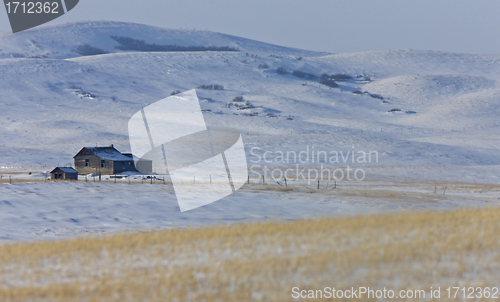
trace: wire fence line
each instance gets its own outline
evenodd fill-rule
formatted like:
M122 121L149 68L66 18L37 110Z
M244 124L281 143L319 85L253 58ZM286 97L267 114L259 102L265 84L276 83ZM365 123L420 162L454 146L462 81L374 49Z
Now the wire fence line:
M43 173L37 175L15 173L17 174L0 174L0 184L5 183L13 184L18 183L38 183L43 182L47 183L51 182L55 183L60 182L93 182L125 184L172 184L172 182L166 175L159 176L149 175L139 176L135 175L131 176L117 175L94 175L78 176L78 179L52 179L50 173ZM299 179L291 178L285 178L278 180L272 178L258 177L252 177L248 176L245 183L248 184L274 185L287 187L292 182L297 182ZM193 179L182 183L188 185L205 185L222 183L221 181L217 182L210 177L209 180L201 181L199 178L193 177ZM336 188L338 182L335 180L314 180L307 181L310 183L317 184L318 189L322 186L327 187L331 184L332 188Z

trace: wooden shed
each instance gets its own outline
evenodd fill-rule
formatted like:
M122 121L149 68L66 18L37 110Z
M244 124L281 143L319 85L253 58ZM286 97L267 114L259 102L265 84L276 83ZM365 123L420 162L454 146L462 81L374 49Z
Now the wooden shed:
M52 181L53 180L78 180L78 173L74 168L70 167L56 167L55 169L50 172Z
M93 174L100 175L109 175L118 174L127 171L136 171L133 158L126 156L121 153L112 145L108 147L83 147L74 157L74 163L76 171L81 175Z

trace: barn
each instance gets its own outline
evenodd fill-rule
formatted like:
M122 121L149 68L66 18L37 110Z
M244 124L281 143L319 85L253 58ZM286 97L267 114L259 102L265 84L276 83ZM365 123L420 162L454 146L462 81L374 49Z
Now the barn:
M70 167L56 167L55 169L50 172L52 181L53 180L78 180L78 172L74 169Z
M100 175L110 175L117 174L128 171L136 171L133 158L124 155L111 145L108 147L83 147L74 157L74 163L76 171L81 175L93 174Z

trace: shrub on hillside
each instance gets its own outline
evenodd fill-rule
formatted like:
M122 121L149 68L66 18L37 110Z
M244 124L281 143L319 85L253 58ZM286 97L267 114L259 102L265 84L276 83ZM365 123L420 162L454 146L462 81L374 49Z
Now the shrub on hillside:
M288 74L288 71L282 67L278 67L280 68L277 68L276 73L284 75L284 74Z
M338 88L339 86L334 80L330 79L326 80L324 80L320 82L322 84L329 87L334 88Z
M371 94L370 92L369 96L376 99L383 100L384 100L384 97L380 96L382 95L376 94Z
M269 69L269 65L265 63L263 64L261 64L257 67L260 69Z
M213 84L209 84L211 85L202 85L198 86L198 89L211 90L224 90L224 89L223 85Z
M317 79L317 76L313 74L304 72L297 70L296 70L292 72L292 76L293 75L299 78L303 78L311 80L313 80Z
M349 75L345 74L334 74L330 75L326 73L323 73L320 77L322 81L326 80L343 81L347 81L353 79L353 77Z
M103 54L107 54L108 52L98 48L94 47L91 46L87 44L77 46L74 51L79 54L85 56L98 55Z
M320 79L322 81L328 80L330 79L330 75L326 73L322 73L324 74L321 74Z
M226 46L186 46L170 45L148 44L144 40L140 40L122 36L110 36L121 45L114 48L125 51L129 50L134 51L164 52L187 51L237 51L237 49L232 47Z
M243 97L244 96L238 96L234 98L233 98L232 102L243 102L245 101Z
M349 75L345 74L334 74L330 76L330 79L332 79L336 81L347 81L353 79L353 77Z

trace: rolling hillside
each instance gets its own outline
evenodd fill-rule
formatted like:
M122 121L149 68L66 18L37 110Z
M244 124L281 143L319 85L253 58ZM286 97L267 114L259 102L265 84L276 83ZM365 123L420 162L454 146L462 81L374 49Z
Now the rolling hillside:
M376 151L378 160L369 163L318 161L301 163L301 167L319 168L322 164L335 169L349 165L365 168L367 182L338 184L344 190L332 191L333 181L322 182L320 191L308 182L293 183L294 188L282 188L283 184L276 181L255 188L251 186L217 203L198 209L189 219L177 213L176 199L168 190L112 184L54 184L49 187L42 183L9 185L8 178L0 179L0 205L3 221L8 221L1 239L6 241L130 229L175 227L257 219L296 219L326 215L333 216L398 210L447 209L465 206L480 206L498 203L497 188L488 186L499 182L500 153L499 149L500 55L479 55L410 50L393 50L343 54L330 54L287 48L216 33L190 30L168 30L136 24L103 21L69 23L44 26L17 34L0 33L0 175L22 171L23 181L30 181L57 165L71 164L73 156L84 146L113 144L122 152L130 151L127 128L129 118L144 107L168 96L173 92L196 89L207 125L234 127L242 133L249 165L289 168L297 163L279 160L279 152L325 151L330 152ZM157 51L119 50L120 43L111 36L131 38L129 45L154 49L174 45L184 47L219 47L221 51ZM101 50L103 54L85 56L74 51L82 45ZM208 90L199 87L205 85L222 85L224 90ZM242 95L244 102L233 100Z
M124 47L114 37L123 37L145 42L143 46L154 45L171 45L183 47L197 46L202 47L228 47L240 52L274 53L284 55L292 55L313 56L324 55L325 53L292 49L229 35L218 33L185 29L165 29L141 24L105 21L94 21L90 22L73 22L69 23L44 25L27 31L14 34L7 32L0 33L0 58L40 58L63 59L82 56L86 49L92 52L93 47L97 52L114 53L126 51L116 47Z
M2 141L0 166L7 167L66 164L83 145L107 145L113 143L122 151L129 151L127 126L128 119L138 110L167 96L174 91L189 90L204 85L217 84L225 86L223 91L197 89L206 121L211 125L234 126L242 132L248 147L254 145L271 151L284 147L298 151L314 144L326 150L352 148L379 151L382 165L448 164L455 165L498 165L498 115L500 56L459 54L408 50L381 51L323 56L319 53L286 48L214 33L178 30L166 30L135 24L111 22L80 22L46 26L15 35L6 33L1 35L2 47L0 63L0 111L0 137ZM124 35L159 45L208 45L236 47L239 51L184 52L156 52L118 51L111 35ZM318 78L322 73L350 75L353 79L337 82L338 88L321 85ZM91 56L82 56L71 51L79 43L84 43L111 53ZM242 96L254 107L244 110L227 106L235 96ZM37 46L54 54L43 58L29 58L29 53ZM24 58L11 58L13 52L23 54ZM281 67L289 73L279 74L275 71Z

